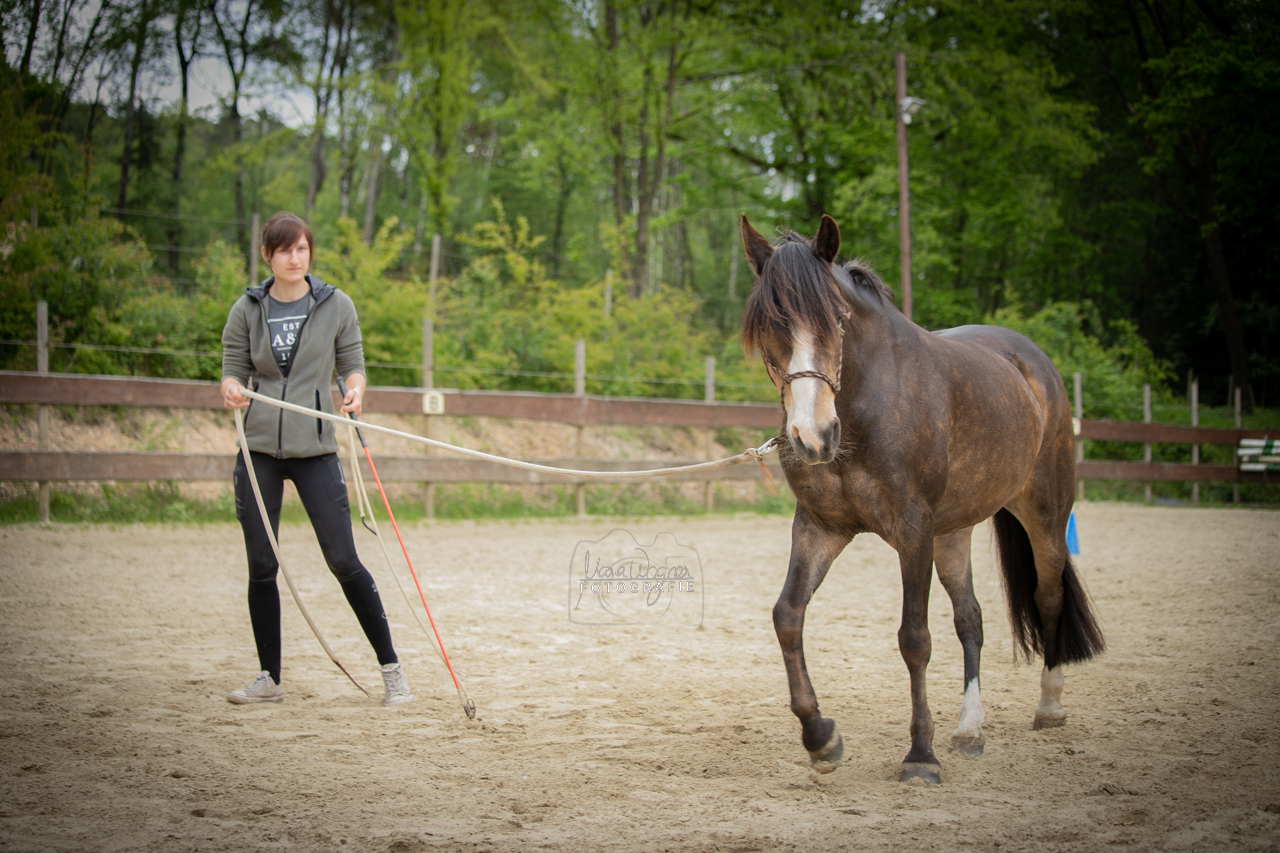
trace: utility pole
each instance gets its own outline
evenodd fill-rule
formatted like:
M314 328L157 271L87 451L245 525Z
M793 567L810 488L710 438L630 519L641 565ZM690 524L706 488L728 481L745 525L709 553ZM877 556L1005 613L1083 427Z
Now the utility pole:
M429 279L430 295L434 301L436 281L439 277L440 263L441 258L442 240L441 234L434 233L432 239L429 273Z
M250 240L249 267L249 286L254 287L259 283L258 278L261 233L259 212L255 211L252 215Z
M910 220L908 180L908 157L906 125L910 120L906 114L906 53L895 53L896 87L895 107L897 136L899 201L898 210L900 241L901 275L900 285L902 312L909 321L913 318L912 301Z

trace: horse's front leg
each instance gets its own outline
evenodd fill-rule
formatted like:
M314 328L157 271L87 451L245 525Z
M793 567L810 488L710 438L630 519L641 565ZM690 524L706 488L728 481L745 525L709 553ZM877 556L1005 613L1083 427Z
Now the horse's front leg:
M951 750L967 757L975 757L982 754L985 742L982 727L985 717L979 686L980 659L983 642L982 612L973 590L970 553L973 527L936 537L934 541L934 559L938 576L952 602L955 628L963 650L964 674L964 690L958 725L951 738Z
M812 767L823 774L834 770L842 758L842 740L832 719L821 717L814 691L807 672L803 650L803 627L805 611L812 595L821 583L834 560L853 537L822 529L804 509L798 508L793 522L792 549L786 582L773 611L773 619L789 682L792 710L802 725L802 742L809 752Z
M934 544L931 532L917 528L911 530L910 535L894 544L899 553L903 584L902 620L898 635L899 648L910 675L912 710L910 730L912 745L902 765L900 781L906 782L919 778L928 784L940 784L940 765L933 751L934 726L927 700L926 685L926 671L931 655L931 638L928 625L928 601L933 568Z

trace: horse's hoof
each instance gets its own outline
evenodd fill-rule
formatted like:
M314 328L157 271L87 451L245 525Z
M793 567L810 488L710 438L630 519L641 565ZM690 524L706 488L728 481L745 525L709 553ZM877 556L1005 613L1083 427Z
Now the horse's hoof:
M1066 716L1064 712L1060 711L1054 713L1046 714L1037 713L1034 718L1033 723L1033 730L1039 730L1050 728L1060 727L1065 725Z
M940 765L935 763L913 762L904 762L902 766L899 781L903 783L919 786L931 786L941 784L940 771Z
M980 733L976 735L952 735L950 751L967 758L976 758L983 754L985 742L985 737Z
M821 749L810 752L811 768L818 773L825 774L834 771L841 762L843 755L843 743L842 738L838 731L833 731L833 735Z

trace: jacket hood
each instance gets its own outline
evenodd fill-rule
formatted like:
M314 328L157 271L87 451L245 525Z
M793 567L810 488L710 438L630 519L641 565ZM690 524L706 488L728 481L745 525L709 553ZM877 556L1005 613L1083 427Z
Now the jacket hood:
M311 294L317 304L335 292L336 288L320 279L315 275L308 273L306 278L311 287ZM269 277L257 285L246 289L246 294L255 302L262 302L268 294L269 289L274 282L274 277Z

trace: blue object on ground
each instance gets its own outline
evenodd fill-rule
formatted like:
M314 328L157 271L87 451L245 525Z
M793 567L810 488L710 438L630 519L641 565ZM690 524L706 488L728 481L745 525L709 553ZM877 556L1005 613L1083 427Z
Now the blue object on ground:
M1077 527L1074 512L1072 512L1069 517L1068 524L1066 530L1066 543L1068 551L1070 555L1079 555L1080 552L1079 547Z

